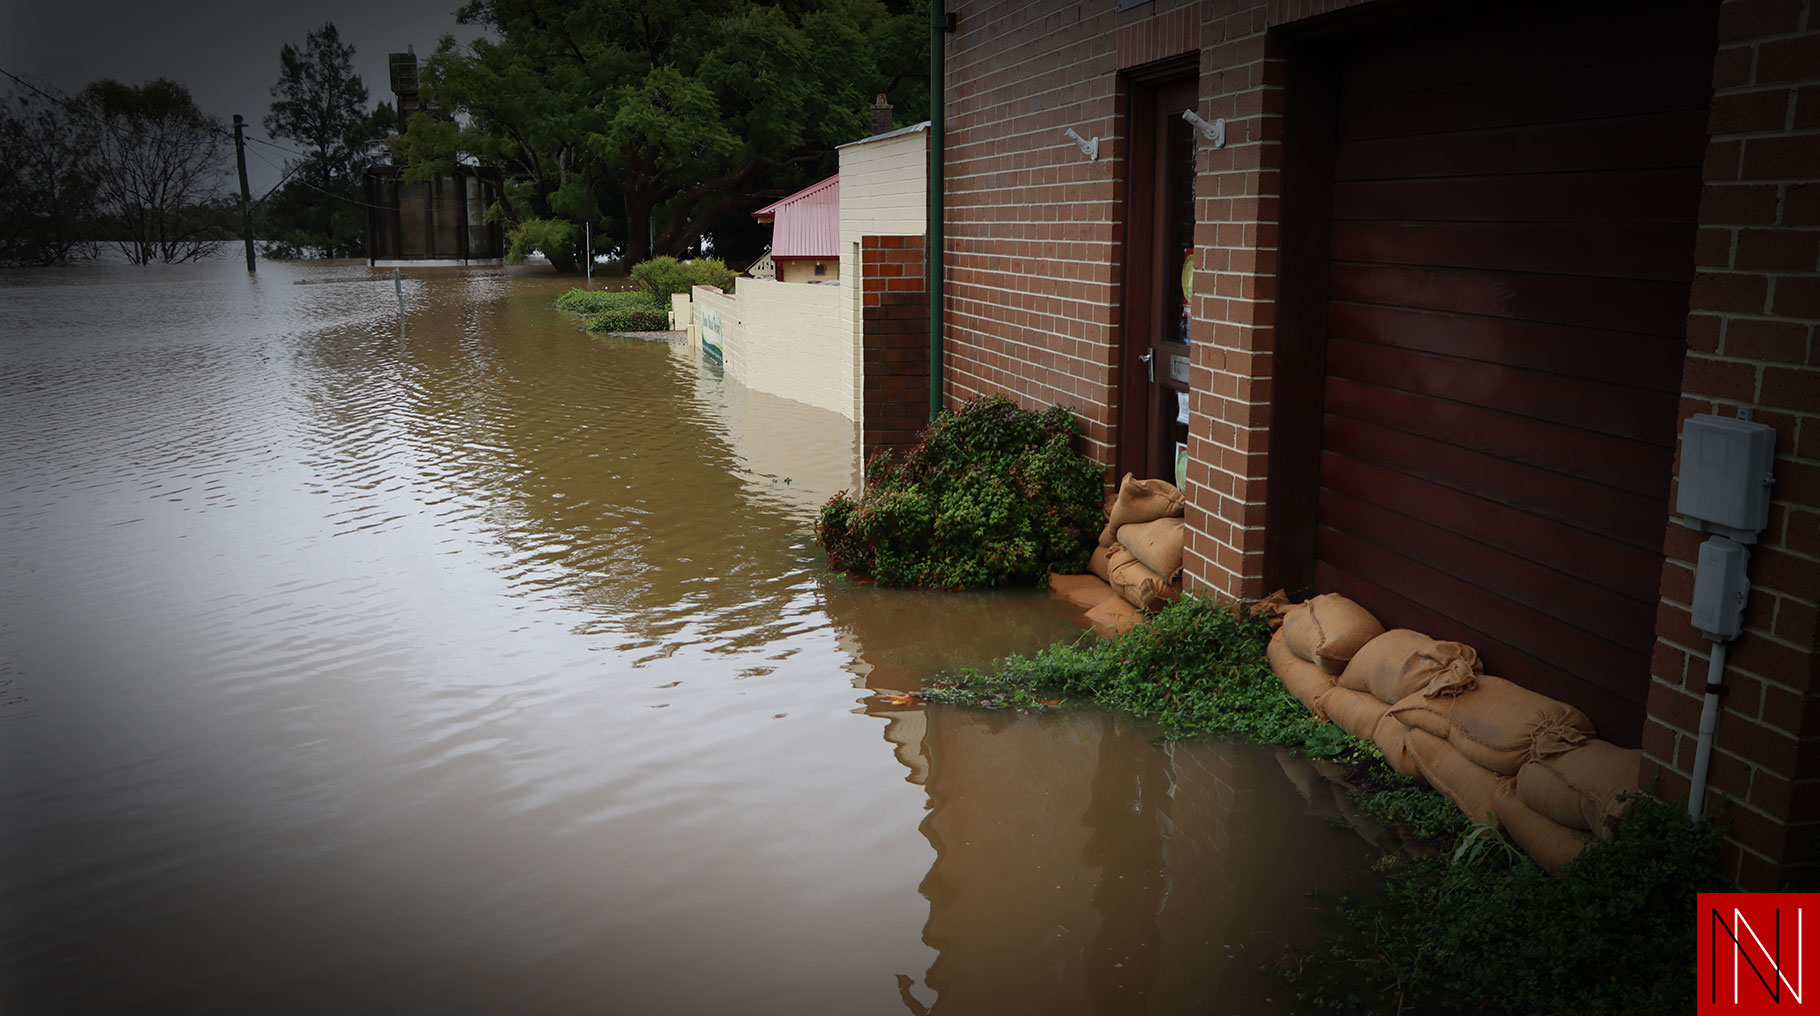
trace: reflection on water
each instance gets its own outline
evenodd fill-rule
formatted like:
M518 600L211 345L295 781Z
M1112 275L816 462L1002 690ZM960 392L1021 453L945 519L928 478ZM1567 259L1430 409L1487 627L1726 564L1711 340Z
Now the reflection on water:
M545 275L453 270L407 275L402 329L389 279L356 265L267 265L252 279L228 264L0 274L0 986L0 1010L769 1012L1256 1011L1274 1008L1257 964L1305 929L1305 890L1360 871L1365 842L1314 817L1270 754L1223 746L1154 746L1143 733L1095 715L1035 718L881 705L870 689L914 687L936 672L1073 636L1073 611L1034 591L968 596L879 590L825 574L809 526L820 503L855 482L853 427L838 416L743 389L701 370L681 346L585 336L549 303L568 281Z

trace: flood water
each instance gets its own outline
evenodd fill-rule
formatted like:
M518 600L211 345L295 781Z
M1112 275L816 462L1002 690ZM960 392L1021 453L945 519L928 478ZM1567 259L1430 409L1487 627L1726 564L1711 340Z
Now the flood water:
M0 1012L1134 1013L1295 1011L1285 991L1258 969L1315 927L1307 892L1355 882L1376 850L1334 820L1332 795L1294 759L1245 746L1153 743L1148 734L1094 712L1038 717L889 704L873 690L914 688L937 672L1074 636L1077 612L1038 591L959 595L877 590L826 573L809 525L820 502L853 483L854 427L838 416L724 382L678 345L586 336L550 302L571 280L502 270L406 273L403 332L390 278L358 264L263 265L254 279L231 259L196 266L0 273Z

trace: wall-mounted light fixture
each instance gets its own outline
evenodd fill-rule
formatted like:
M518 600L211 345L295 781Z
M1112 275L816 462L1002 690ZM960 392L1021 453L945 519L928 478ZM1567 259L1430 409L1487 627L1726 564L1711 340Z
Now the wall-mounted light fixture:
M1204 137L1213 142L1215 148L1225 147L1225 131L1226 123L1223 117L1211 122L1206 121L1191 109L1183 111L1182 118L1196 128Z
M1065 129L1065 135L1075 143L1090 161L1096 161L1100 142L1100 138L1085 139L1072 128Z

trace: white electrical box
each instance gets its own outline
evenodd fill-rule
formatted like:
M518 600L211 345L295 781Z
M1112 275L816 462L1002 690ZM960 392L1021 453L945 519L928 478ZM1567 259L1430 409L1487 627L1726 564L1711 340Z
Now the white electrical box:
M1682 437L1681 468L1676 510L1691 528L1719 533L1744 542L1755 542L1758 533L1767 526L1773 466L1775 430L1765 424L1699 413L1686 420Z
M1750 588L1746 575L1748 552L1741 544L1723 537L1713 537L1702 543L1699 552L1691 614L1693 626L1714 642L1729 642L1741 633L1744 607Z

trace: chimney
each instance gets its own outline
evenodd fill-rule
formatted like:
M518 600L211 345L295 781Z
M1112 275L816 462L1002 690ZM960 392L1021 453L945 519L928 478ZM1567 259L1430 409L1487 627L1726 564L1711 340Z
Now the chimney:
M871 109L872 117L872 130L874 135L886 133L893 129L893 110L888 101L885 93L878 93L874 105Z

